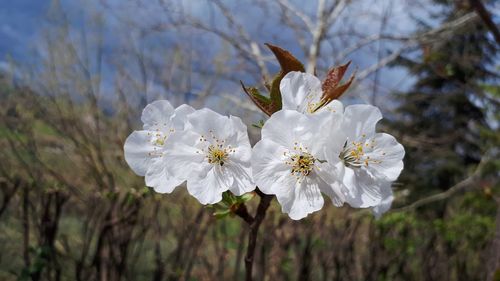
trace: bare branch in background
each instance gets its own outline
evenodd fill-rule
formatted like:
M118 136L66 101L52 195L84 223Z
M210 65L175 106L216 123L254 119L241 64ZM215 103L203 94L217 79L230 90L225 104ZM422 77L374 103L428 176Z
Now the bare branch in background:
M469 176L448 189L444 192L432 195L428 197L420 199L410 204L410 205L391 210L393 212L404 212L414 210L422 206L439 201L447 199L456 194L467 191L470 188L479 188L478 180L480 179L482 170L485 164L488 160L487 156L483 156L480 163L477 166L474 172Z
M453 21L444 24L431 30L406 39L405 38L403 46L393 51L388 55L382 58L376 63L361 71L356 76L358 80L363 80L379 69L386 66L398 58L402 54L421 44L435 42L439 40L443 40L447 37L452 36L456 30L463 27L468 24L477 20L477 16L473 13L469 13Z
M482 0L469 0L469 2L475 10L478 15L487 27L491 32L497 43L498 44L500 45L500 31L498 27L492 19L491 15L481 1Z

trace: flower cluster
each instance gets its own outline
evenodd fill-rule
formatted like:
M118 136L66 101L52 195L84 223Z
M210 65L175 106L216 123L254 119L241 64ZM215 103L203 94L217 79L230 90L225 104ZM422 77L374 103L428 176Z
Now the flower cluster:
M391 135L375 132L376 123L383 117L378 108L370 105L352 105L345 108L337 99L318 109L322 93L319 79L307 73L289 72L280 83L283 100L283 109L273 114L262 128L262 138L253 148L252 167L255 182L264 193L275 194L282 207L282 211L289 214L292 219L300 219L322 208L324 202L322 193L329 197L335 206L342 206L346 201L351 207L362 208L373 207L376 217L388 210L392 201L391 182L396 180L403 168L404 148Z
M224 192L229 191L238 197L257 188L265 194L275 195L284 213L297 220L321 209L324 203L323 195L329 198L336 207L346 203L355 208L373 208L375 215L379 216L390 208L393 199L391 183L397 179L403 167L404 148L390 134L376 133L376 124L383 117L378 108L370 105L353 105L345 107L337 99L325 99L325 90L320 80L313 75L301 72L291 71L280 80L281 109L273 112L262 128L260 141L252 148L249 141L246 125L238 117L221 115L209 109L196 110L184 104L175 109L165 100L156 101L146 107L142 114L143 130L133 132L127 139L124 146L126 160L135 173L145 177L146 185L154 188L157 192L170 193L177 186L187 181L187 191L202 204L214 204L222 200Z
M250 161L252 152L247 133L247 128L239 118L233 116L225 117L209 109L196 110L186 105L182 105L175 109L165 100L160 100L148 105L142 113L143 130L133 132L127 139L124 146L126 160L129 165L138 175L145 176L146 185L154 188L159 193L171 193L175 187L186 181L188 192L203 204L213 204L221 201L223 192L229 190L237 196L254 190L255 186L252 179Z

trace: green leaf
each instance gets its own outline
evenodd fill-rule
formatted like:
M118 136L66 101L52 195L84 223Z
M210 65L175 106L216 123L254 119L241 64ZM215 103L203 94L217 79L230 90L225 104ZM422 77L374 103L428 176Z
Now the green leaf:
M236 197L229 191L227 191L222 194L222 202L226 203L229 207L230 206L236 201Z
M283 78L283 77L287 74L282 71L276 75L272 82L271 87L270 95L273 108L276 108L275 112L276 111L281 110L282 106L282 99L280 89L280 83Z
M218 219L221 219L226 217L231 214L231 210L230 209L226 209L226 210L217 211L212 214Z
M237 196L238 203L245 203L249 201L254 198L256 194L254 193L256 192L249 192L251 193L246 193L240 196Z
M240 80L240 83L244 91L250 98L259 109L260 109L269 116L276 111L274 108L270 98L261 95L257 88L249 87L247 88Z
M264 125L265 121L264 120L260 120L256 123L252 124L252 126L257 128L262 129Z

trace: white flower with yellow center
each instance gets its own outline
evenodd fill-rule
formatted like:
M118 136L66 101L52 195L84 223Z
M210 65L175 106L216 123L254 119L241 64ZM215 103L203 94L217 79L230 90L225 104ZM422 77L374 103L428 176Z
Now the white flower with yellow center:
M157 192L164 193L170 193L178 185L183 182L176 179L169 174L166 169L165 150L171 144L170 137L179 130L183 130L185 121L187 115L195 111L192 107L184 104L175 109L171 105L167 100L158 100L146 106L142 113L141 119L143 123L143 130L133 132L126 140L124 146L125 160L136 174L141 176L145 176L146 185L154 188Z
M337 100L333 100L325 106L322 99L323 93L321 82L318 78L311 74L300 72L290 72L280 81L280 90L282 97L282 109L289 110L294 110L306 114L312 114L318 112L324 112L343 113L343 106L341 102Z
M330 141L343 144L342 146L334 145L328 145L325 149L325 159L334 172L337 181L334 185L345 192L346 201L352 206L361 208L379 206L378 210L384 210L391 201L387 201L392 197L390 183L396 180L403 168L404 147L398 143L394 137L388 134L375 132L376 124L383 117L377 107L369 105L353 105L346 107L339 130L330 130Z
M330 184L333 180L324 157L325 138L326 134L321 131L325 129L325 118L319 118L314 115L306 115L293 110L282 110L275 113L267 120L262 129L262 138L253 148L252 164L254 179L261 192L268 194L275 194L283 212L288 214L294 220L301 219L312 213L321 209L324 203L321 192L329 196L336 205L340 205L344 202L343 193L338 190L334 190Z
M209 109L202 109L188 115L185 130L172 136L172 145L166 149L166 158L168 163L167 170L178 179L182 181L187 181L188 192L203 204L213 204L221 201L223 192L229 190L237 196L254 190L255 186L251 177L251 148L248 137L247 128L243 123L240 118L232 116L223 116Z

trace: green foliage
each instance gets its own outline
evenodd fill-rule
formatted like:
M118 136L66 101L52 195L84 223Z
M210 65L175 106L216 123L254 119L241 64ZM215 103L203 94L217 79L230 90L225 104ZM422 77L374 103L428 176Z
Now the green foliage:
M224 218L230 215L234 216L234 213L238 208L241 204L248 202L256 196L254 192L247 193L240 196L236 196L229 191L227 191L222 194L222 202L209 206L214 210L213 215L219 219Z
M465 178L478 164L486 153L490 153L491 138L498 138L498 133L490 124L499 121L498 116L492 118L488 113L498 111L498 106L491 107L490 97L483 93L484 83L490 83L499 79L492 70L499 50L488 36L488 30L479 22L469 25L438 41L422 45L422 56L414 57L401 57L396 64L407 67L418 80L407 93L398 93L396 96L400 103L396 119L390 122L393 129L401 132L403 143L406 149L405 168L400 179L411 191L410 201L426 195L447 189ZM452 3L444 2L447 13L436 15L446 23L470 12L470 6L456 6Z
M50 252L50 248L45 246L35 248L31 247L29 249L29 253L33 256L33 260L31 265L22 269L21 273L18 278L19 281L25 281L32 280L33 275L39 275L43 270L46 266L49 258Z

